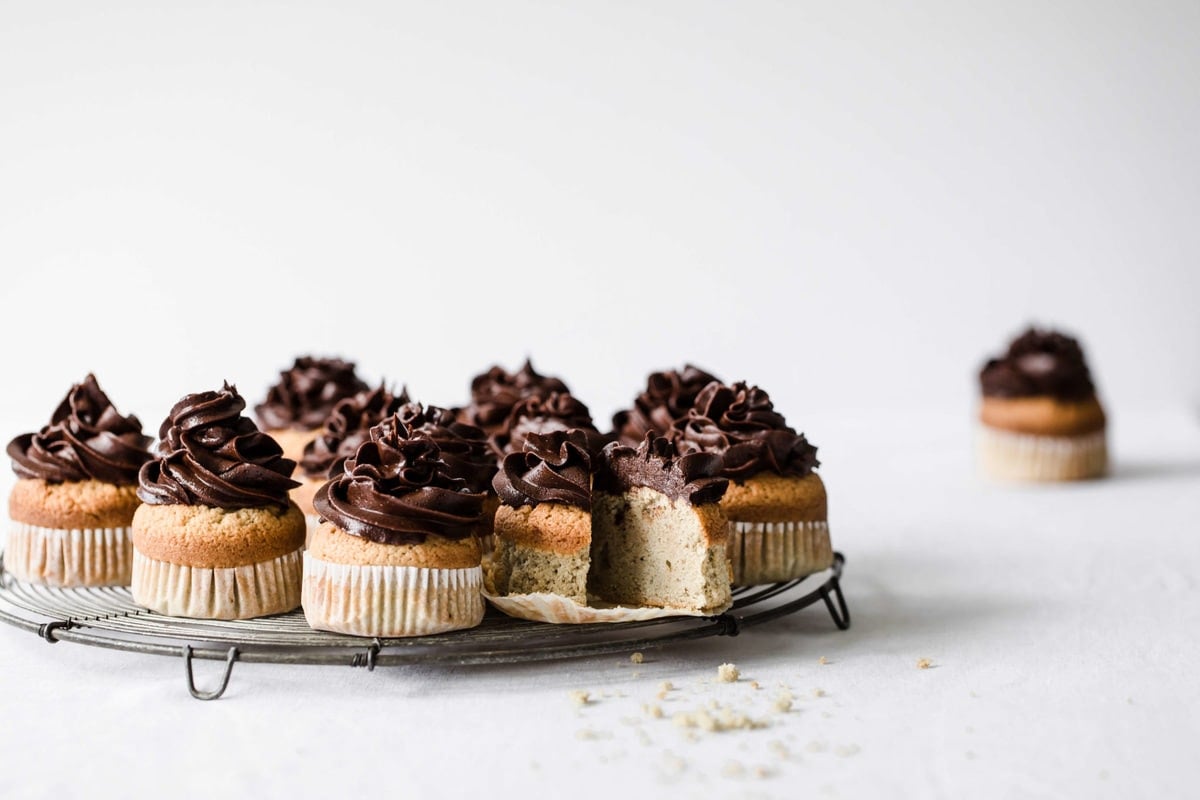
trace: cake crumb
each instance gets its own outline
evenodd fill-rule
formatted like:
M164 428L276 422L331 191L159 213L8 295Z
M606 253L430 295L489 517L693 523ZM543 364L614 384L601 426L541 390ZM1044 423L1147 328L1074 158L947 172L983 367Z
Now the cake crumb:
M659 686L659 690L656 696L660 700L665 700L669 692L673 691L675 687L673 685L670 681L664 681Z
M933 663L931 659L924 657L917 659L916 666L920 669L928 669L932 667Z
M818 664L823 666L831 663L825 656L821 656L818 660Z
M847 744L835 747L834 754L840 757L849 757L857 754L862 750L857 744Z
M583 707L590 704L592 702L591 697L589 692L581 690L572 690L569 695L573 704L578 707Z
M786 745L781 740L773 740L768 745L768 747L775 756L782 760L789 759L790 753Z
M808 752L815 753L822 753L828 751L828 746L826 742L816 740L812 740L807 744L806 749Z
M818 698L825 697L826 693L824 689L818 688L814 688L811 693L814 698Z
M774 775L774 771L770 768L764 765L756 765L752 771L753 776L758 779L766 779L771 777Z
M745 774L745 769L741 762L734 760L726 762L722 770L723 777L732 778L742 778Z
M653 741L643 728L637 728L637 734L639 742L642 746L647 747L652 745Z
M576 731L576 738L582 740L591 740L608 739L612 738L612 734L608 732L595 730L590 728L586 728Z
M723 732L735 730L752 730L768 727L767 721L753 719L744 713L718 705L709 709L703 709L693 712L678 712L672 718L675 726L688 730L702 730L706 732Z
M643 653L639 652L635 652L630 655L630 661L634 664L642 664L644 661L644 657Z
M759 690L762 688L758 681L754 680L755 681L751 681L749 685L751 689L755 690Z
M740 678L740 673L736 665L729 663L722 663L717 670L717 675L720 682L735 682Z
M685 760L671 752L668 751L664 753L662 760L662 768L665 773L672 776L678 775L686 770L687 764Z
M821 713L821 717L827 719L832 718L833 715L828 711L822 711Z
M662 708L656 704L643 704L643 711L649 716L658 719L663 717L664 715Z
M792 711L793 702L794 698L791 692L786 690L777 695L773 703L774 709L781 713Z

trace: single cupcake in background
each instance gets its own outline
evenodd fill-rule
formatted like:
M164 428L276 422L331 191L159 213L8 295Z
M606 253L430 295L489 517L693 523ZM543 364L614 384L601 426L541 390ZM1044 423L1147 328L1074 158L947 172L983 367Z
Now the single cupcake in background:
M665 370L648 375L646 388L636 397L632 408L617 412L613 417L613 437L623 445L637 448L649 431L661 436L669 435L675 421L685 416L694 403L696 396L708 384L719 380L715 376L696 366L687 363L682 370Z
M172 408L159 433L158 457L142 466L137 493L143 502L134 515L132 595L137 603L158 612L175 616L217 619L243 619L287 612L300 605L305 519L297 506L289 500L294 462L284 457L278 443L242 414L246 401L227 383L221 390L186 395Z
M323 521L313 532L305 558L303 602L306 619L313 628L365 636L396 637L423 635L477 626L483 619L481 552L476 534L485 495L467 490L465 479L453 476L435 441L425 434L412 434L395 415L371 429L370 437L344 465L343 471L319 490L313 502Z
M286 458L296 461L301 460L306 445L318 436L326 419L338 402L371 388L356 374L354 363L337 358L318 358L310 356L302 356L295 359L291 368L280 372L279 381L269 389L266 399L254 408L262 429L280 444Z
M129 585L132 568L131 524L139 502L136 492L138 471L151 457L147 449L152 439L144 434L137 416L121 416L90 373L81 383L73 385L52 416L50 423L38 432L18 436L8 444L7 451L18 479L9 496L10 527L4 556L6 569L21 580L62 587Z
M1000 479L1054 481L1096 478L1107 471L1106 416L1098 398L1082 349L1077 340L1060 332L1031 328L1012 341L1003 357L990 359L979 372L982 397L980 408L980 456L985 471Z
M477 376L472 380L470 389L471 399L469 406L455 410L461 421L481 428L490 438L502 429L516 404L525 398L534 397L543 398L553 392L570 393L567 385L557 377L540 375L534 369L528 358L519 371L511 374L498 365Z
M525 398L514 405L504 423L492 437L493 446L502 457L510 453L522 452L526 438L531 434L545 434L557 431L576 430L587 434L590 452L598 452L607 442L606 438L596 429L588 407L568 392L551 392L543 397L533 396Z
M830 567L834 558L828 529L826 488L814 470L818 465L815 447L786 423L785 418L776 411L766 391L740 382L730 385L711 383L697 395L688 415L674 424L674 439L679 452L699 451L720 454L723 460L721 474L731 482L720 503L729 523L728 552L735 586L792 580Z
M495 516L495 552L490 562L489 583L498 595L548 593L565 597L581 605L586 605L592 534L591 509L591 476L593 455L585 431L559 431L542 434L534 433L525 438L523 451L506 455L494 480L494 487L501 504Z
M317 491L331 476L331 470L340 468L340 462L353 455L361 444L369 439L369 429L395 413L410 400L406 387L397 396L382 384L377 388L361 392L338 402L324 422L321 431L316 438L305 446L299 464L301 474L299 478L300 485L291 493L291 497L305 515L310 527L318 521L312 502Z

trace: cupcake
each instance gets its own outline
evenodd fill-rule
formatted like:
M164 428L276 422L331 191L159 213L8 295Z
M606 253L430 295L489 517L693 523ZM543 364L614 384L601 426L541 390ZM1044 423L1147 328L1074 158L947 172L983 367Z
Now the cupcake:
M1100 404L1079 341L1062 333L1031 328L1012 342L1004 356L989 360L981 370L980 453L984 469L995 477L1004 479L1057 481L1101 477L1107 469L1106 416Z
M343 466L343 472L318 490L313 503L323 520L313 533L305 559L303 604L306 618L313 628L366 636L389 637L416 636L477 626L483 618L481 550L476 536L484 495L467 490L464 478L454 475L435 441L423 433L411 433L395 415L370 430L370 437Z
M509 373L499 366L494 366L473 379L471 385L471 402L467 407L455 410L460 420L480 428L490 437L500 431L518 402L529 397L544 398L552 392L568 393L569 389L563 381L555 377L541 375L534 370L529 359L516 373Z
M613 417L613 434L615 439L625 446L637 447L649 431L659 435L669 435L675 421L685 416L693 404L696 396L704 387L719 379L709 373L688 363L681 371L669 370L653 373L648 376L646 388L635 399L633 407L616 413Z
M137 493L143 502L134 515L132 594L136 603L166 615L211 619L242 619L286 612L299 606L305 523L299 508L289 500L294 462L284 457L278 443L242 414L246 401L227 383L222 390L187 395L174 406L159 430L158 457L142 466Z
M687 416L675 423L672 435L680 452L694 451L716 453L723 457L721 475L729 479L729 487L720 504L729 522L728 550L735 586L792 580L830 567L833 556L829 537L826 490L820 477L813 471L818 465L816 450L804 436L787 425L784 417L775 410L767 392L741 382L730 385L711 383L698 394Z
M369 390L369 386L356 375L354 363L337 358L318 358L303 356L295 359L291 368L280 372L280 380L269 389L266 399L254 408L259 422L265 432L280 443L285 457L294 461L301 460L306 445L317 437L326 419L339 401Z
M316 523L317 517L312 502L315 493L331 476L331 469L340 469L340 461L354 454L361 444L369 439L369 429L394 413L410 400L405 388L396 396L382 384L374 389L360 392L338 402L323 423L321 431L316 438L305 446L299 462L301 484L290 495L312 525Z
M581 605L586 605L591 542L591 476L592 456L585 432L560 430L544 434L533 433L524 439L522 451L506 455L494 480L494 487L500 502L495 518L495 550L490 564L489 583L499 595L547 593L565 597Z
M609 444L602 453L594 478L591 553L588 592L608 602L631 606L656 606L691 613L718 614L731 606L730 567L727 558L728 525L719 503L730 482L720 476L723 458L713 453L690 452L679 456L670 440L649 432L636 449L616 443Z
M503 425L492 436L493 447L501 456L522 451L527 436L531 434L544 434L556 431L577 430L587 434L590 448L596 452L607 442L596 429L587 406L567 392L551 392L543 396L533 396L525 398L514 405Z
M151 441L135 416L121 416L91 373L80 383L72 386L47 425L37 433L19 435L8 444L7 451L18 479L9 497L10 528L4 558L6 569L21 580L63 587L129 585L132 557L130 526L139 503L136 492L138 471L151 456L147 449Z

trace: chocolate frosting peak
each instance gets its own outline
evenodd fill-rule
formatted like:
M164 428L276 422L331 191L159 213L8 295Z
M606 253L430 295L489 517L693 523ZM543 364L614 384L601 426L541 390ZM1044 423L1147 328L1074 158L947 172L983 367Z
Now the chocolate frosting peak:
M740 382L729 385L712 382L699 393L687 415L674 423L672 435L680 452L695 451L719 453L723 458L722 475L739 482L763 471L771 471L780 475L801 477L811 473L819 464L814 446L787 424L783 416L775 411L768 394L760 388Z
M483 494L468 491L465 480L453 475L434 439L423 433L413 433L398 415L392 415L370 429L370 436L344 464L342 473L320 488L314 498L314 507L319 515L347 533L379 543L396 545L422 543L430 533L455 541L474 534L482 512Z
M398 415L402 422L414 433L424 434L436 442L450 474L465 481L468 490L478 493L491 493L492 480L497 470L497 459L486 436L480 428L458 421L453 411L435 406L424 407L419 403L410 403L399 409Z
M553 431L579 429L596 433L589 451L596 452L602 445L587 406L567 392L551 392L543 397L535 396L528 397L515 404L503 426L493 437L495 447L502 455L512 452L519 452L523 449L526 438L531 434L545 434Z
M382 383L374 389L359 392L352 396L339 401L324 421L322 433L306 446L300 464L305 475L311 478L328 478L331 469L340 471L340 461L354 454L360 445L369 439L369 429L397 411L405 404L411 402L405 386L398 396L394 394Z
M283 457L281 448L271 437L260 431L250 419L242 415L247 404L234 387L226 382L221 390L189 394L176 403L160 428L157 459L143 465L139 474L138 496L147 504L200 505L228 509L271 507L285 508L289 505L288 492L300 484L290 479L296 463Z
M255 412L265 429L315 429L320 427L338 402L370 388L355 372L355 364L338 358L316 358L309 355L296 358L291 368L280 372L280 381L269 389L266 400L255 407Z
M592 459L588 432L580 430L556 430L545 434L531 433L524 439L524 450L505 455L493 482L494 489L502 502L512 507L535 506L541 503L557 503L574 506L587 510L591 509L591 491L590 484Z
M460 412L465 421L478 427L490 434L504 424L513 408L521 400L528 397L544 397L552 392L568 393L569 389L563 381L555 377L540 375L534 369L528 358L519 371L511 374L498 365L475 377L471 384L471 404Z
M614 442L604 448L596 475L595 489L611 493L620 493L634 487L647 487L676 500L683 499L694 506L718 502L728 489L728 480L720 476L723 465L723 458L716 453L695 451L679 454L671 440L648 432L636 448Z
M1081 347L1076 339L1058 332L1031 328L1010 343L1004 357L990 359L982 369L980 375L981 390L985 396L1008 397L1050 396L1064 400L1084 400L1094 396L1095 390Z
M82 382L73 385L52 416L50 423L38 432L19 435L8 443L7 452L13 463L14 472L23 479L42 479L52 483L90 479L118 485L136 485L139 468L152 457L148 450L152 438L143 435L141 423L135 415L121 416L91 373Z
M696 396L706 385L719 379L704 370L687 363L682 370L668 370L652 373L648 376L646 388L635 400L632 408L617 412L613 418L613 429L620 443L636 448L650 431L663 436L668 434L674 422L685 416L693 404Z

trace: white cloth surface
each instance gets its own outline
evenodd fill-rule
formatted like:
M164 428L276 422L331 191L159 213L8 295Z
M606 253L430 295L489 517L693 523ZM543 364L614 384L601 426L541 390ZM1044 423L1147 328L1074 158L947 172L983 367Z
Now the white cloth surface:
M599 798L715 794L725 797L1188 797L1200 786L1200 678L1200 425L1182 413L1119 417L1112 429L1115 472L1107 480L1073 485L1014 487L989 484L973 470L970 424L961 418L848 416L814 432L831 494L831 534L848 561L843 583L853 616L852 629L839 633L820 605L741 635L646 652L639 666L625 656L503 667L359 669L237 664L225 698L203 704L187 696L182 659L135 655L66 643L50 645L17 628L0 627L0 797L456 796ZM763 729L689 733L672 719L714 701L768 723ZM717 665L737 663L742 680L718 684ZM202 688L217 679L219 664L196 662ZM783 684L796 696L791 712L773 710ZM593 702L577 707L573 690L589 691ZM646 703L662 706L661 720L642 710ZM663 680L678 687L658 700Z

